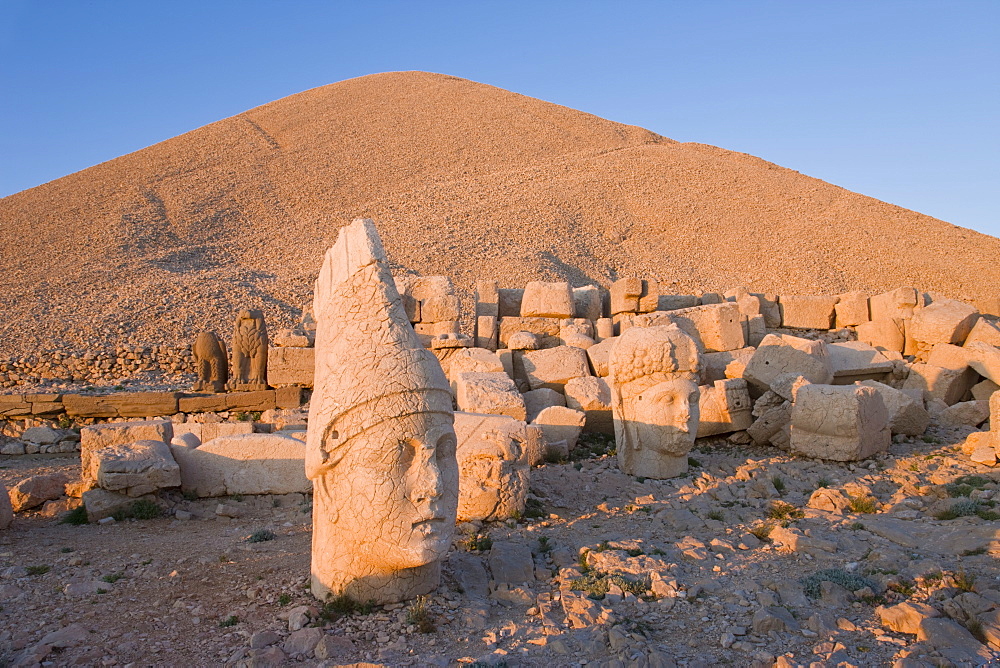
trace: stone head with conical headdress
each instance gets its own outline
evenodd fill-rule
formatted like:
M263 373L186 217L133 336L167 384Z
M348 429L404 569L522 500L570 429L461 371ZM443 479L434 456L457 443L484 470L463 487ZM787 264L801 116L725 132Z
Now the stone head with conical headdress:
M306 473L314 482L312 589L317 598L337 593L380 603L397 601L433 590L439 582L440 561L450 545L456 516L458 485L451 392L438 360L421 345L406 316L388 266L385 252L372 220L359 219L342 228L335 245L327 251L314 293L314 311L317 324L315 381L309 416Z

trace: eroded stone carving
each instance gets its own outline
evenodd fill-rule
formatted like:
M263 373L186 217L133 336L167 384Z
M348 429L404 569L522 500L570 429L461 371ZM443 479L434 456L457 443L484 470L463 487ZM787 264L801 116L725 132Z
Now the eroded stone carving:
M526 423L504 416L467 413L455 413L455 428L458 442L457 453L459 476L459 499L457 520L462 521L493 521L511 518L524 511L529 479L529 457L526 447Z
M229 379L228 359L224 343L214 332L205 331L199 333L192 348L198 379L193 387L193 391L219 393L224 392Z
M695 342L675 325L644 328L631 328L622 335L612 350L610 361L613 416L620 469L629 474L650 478L670 478L684 473L688 468L687 455L695 440L699 421L699 389L697 384L699 368L699 354Z
M235 323L232 347L232 364L233 388L237 391L255 391L267 389L267 373L268 337L263 314L258 310L244 310L238 316Z
M440 564L453 536L458 498L458 475L451 392L440 365L431 352L423 348L409 323L387 263L385 252L372 221L359 219L341 229L336 244L328 250L315 287L314 310L317 322L315 387L310 409L305 471L314 484L312 591L320 599L343 593L361 601L396 602L432 591L440 581Z

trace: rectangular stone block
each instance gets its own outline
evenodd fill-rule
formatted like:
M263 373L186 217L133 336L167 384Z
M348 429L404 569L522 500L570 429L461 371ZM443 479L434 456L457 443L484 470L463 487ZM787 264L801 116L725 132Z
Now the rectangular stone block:
M239 392L225 394L228 410L251 412L268 410L276 407L276 396L274 390L265 390L261 391Z
M426 276L406 275L394 277L395 283L400 295L407 294L422 303L433 298L454 294L454 287L450 278L445 276Z
M297 386L286 386L274 389L276 408L283 409L293 409L298 408L303 405L303 391L301 387Z
M833 385L849 385L861 380L884 380L893 370L893 363L883 355L876 348L864 343L855 341L827 345L834 374Z
M506 373L496 372L460 372L455 376L456 392L456 402L458 409L465 412L504 415L523 421L526 417L526 407L522 397L514 383Z
M411 295L405 294L401 294L400 297L407 318L410 323L417 323L421 321L421 303Z
M460 305L459 298L454 295L441 295L422 300L420 306L420 318L422 323L435 323L447 321L457 321L460 316Z
M793 453L837 461L858 461L887 450L891 441L888 412L882 398L874 388L865 386L840 386L811 384L799 387L791 410L790 446Z
M97 396L73 394L65 394L62 399L67 415L74 417L118 417L118 412L116 406L108 400L108 396Z
M267 361L267 374L268 384L274 387L294 385L311 388L314 382L315 348L270 348Z
M523 361L526 376L532 389L547 388L563 392L566 383L573 378L590 375L587 351L580 348L569 346L559 346L553 348L541 350L529 351L524 354Z
M870 297L869 302L871 321L896 318L905 319L912 317L914 310L923 306L923 296L913 287L902 287L881 294Z
M980 315L973 306L954 300L945 299L931 304L915 311L907 326L907 338L912 338L915 345L914 354L924 360L934 345L940 343L963 344Z
M976 375L968 369L963 371L919 363L910 366L910 372L902 387L903 390L921 390L927 399L938 399L950 406L962 400L965 395L976 381Z
M496 281L477 281L474 296L476 307L475 315L478 317L487 316L498 318L500 314L499 311L499 293L498 286Z
M788 296L782 295L779 299L779 305L782 327L797 329L813 329L828 330L834 327L835 306L839 297L833 296Z
M976 323L967 337L963 345L967 346L972 343L979 342L996 347L1000 346L1000 326L994 321L984 318L980 318Z
M901 353L905 346L905 325L904 320L897 318L879 318L858 325L856 330L858 340L874 347Z
M498 346L498 319L494 316L480 315L477 319L474 333L475 345L477 347L495 351Z
M712 385L716 381L731 378L742 378L745 367L755 352L755 348L749 347L731 351L712 353L705 353L701 358L701 385Z
M755 347L759 346L767 334L766 321L763 315L758 315L754 316L741 316L741 321L745 342L747 346Z
M719 380L710 385L705 385L700 388L698 438L746 430L753 424L752 405L746 381L742 379Z
M178 412L178 401L179 393L171 392L139 392L137 393L124 393L109 395L106 400L114 406L119 417L149 418L151 417L172 415Z
M635 319L636 325L646 327L674 324L694 339L701 352L721 352L743 348L746 345L739 307L731 302L683 309L673 311L639 315Z
M521 304L523 297L524 289L508 289L502 288L498 290L498 317L502 318L509 317L519 317L521 312Z
M838 329L846 327L855 327L870 320L869 305L869 297L867 293L859 292L850 292L839 295L835 308L835 325Z
M142 440L160 441L168 444L173 437L173 426L169 420L151 420L101 424L88 426L81 429L81 469L84 482L89 484L94 482L91 458L91 453L106 447L120 445L126 445Z
M644 283L641 279L635 278L624 278L616 281L610 286L610 314L614 316L621 313L635 313L639 312L639 298L643 295L644 289Z
M757 349L744 370L744 377L754 386L761 390L770 389L771 384L784 375L798 375L813 383L827 384L833 381L833 370L829 352L824 342L786 335L768 334Z
M532 281L527 284L522 299L520 316L525 317L568 318L573 317L574 305L573 290L568 282L552 282Z
M699 296L689 295L667 295L659 294L657 301L657 311L671 311L681 309L686 309L701 306L701 300Z
M179 412L188 413L218 412L228 410L228 403L225 392L218 394L182 394L178 400L178 406Z
M504 317L500 319L499 339L501 347L506 347L509 337L519 331L526 331L541 337L543 345L559 345L560 320L556 318L538 318Z
M26 416L32 414L32 406L31 402L27 401L23 395L0 395L0 417L5 417Z
M984 377L997 383L1000 384L1000 349L981 342L975 342L966 347L971 352L971 356L968 358L970 367Z
M58 415L65 410L63 403L60 401L53 401L49 402L31 402L31 414L37 416L53 416Z
M587 319L591 321L596 321L603 317L602 298L601 289L597 286L589 285L576 288L573 288L573 300L574 306L573 313L573 317Z

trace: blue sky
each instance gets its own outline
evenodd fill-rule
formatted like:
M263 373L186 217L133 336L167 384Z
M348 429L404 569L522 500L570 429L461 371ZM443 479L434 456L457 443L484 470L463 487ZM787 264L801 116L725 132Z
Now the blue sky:
M615 2L561 1L253 2L0 0L0 197L17 192L302 90L370 73L398 70L428 70L464 77L642 127L678 140L700 142L749 153L843 187L999 237L1000 231L1000 1L761 1Z

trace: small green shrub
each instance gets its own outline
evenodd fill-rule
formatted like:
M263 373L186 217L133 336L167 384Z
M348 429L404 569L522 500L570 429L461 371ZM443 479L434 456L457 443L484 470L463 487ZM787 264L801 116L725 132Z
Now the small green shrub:
M575 461L598 458L614 453L615 445L615 440L613 436L597 433L588 433L582 433L578 440L576 448L570 454L570 460Z
M608 592L612 584L616 585L624 591L631 593L636 596L643 596L648 589L648 582L630 580L620 575L611 575L597 571L591 570L581 577L570 580L571 589L585 592L591 599L601 600Z
M36 576L43 575L49 572L52 568L48 565L35 565L26 567L27 575L32 576Z
M833 483L830 479L825 477L821 477L817 482L817 488L828 488Z
M965 593L974 591L974 586L977 578L973 575L967 574L964 570L960 570L959 572L953 575L953 579L957 588L962 592Z
M749 533L753 535L761 541L767 543L771 542L770 535L773 530L774 526L772 523L762 523L750 529Z
M719 521L724 521L725 517L723 512L718 510L714 510L708 513L707 518L712 520Z
M976 556L984 554L988 552L987 548L983 546L973 549L966 550L962 552L961 556L967 557L972 556Z
M134 502L126 508L118 509L111 516L117 521L123 521L127 519L145 520L157 518L163 516L163 510L158 504L151 500L147 499L141 499Z
M784 495L787 489L786 484L781 476L776 475L772 477L772 484L775 489L779 494Z
M262 529L255 532L245 539L247 543L254 543L265 542L273 540L277 537L275 533L268 529Z
M475 551L479 551L481 552L490 550L493 545L493 540L487 534L476 534L469 537L464 543L465 549L470 552Z
M278 598L278 602L279 606L287 606L291 602L292 598L291 594L285 593L281 593Z
M991 481L983 476L973 475L964 475L947 484L945 488L950 497L956 498L959 497L969 497L972 491L982 489Z
M436 632L436 627L429 613L426 596L419 596L409 609L407 613L407 623L416 626L419 632L425 634Z
M239 624L239 618L235 615L228 616L229 617L219 621L218 626L222 628L226 628L234 626Z
M335 621L341 617L358 614L359 615L367 615L374 611L375 605L372 601L361 603L347 595L342 594L328 600L323 606L319 616L322 620L330 622Z
M877 512L878 507L878 503L876 499L869 495L856 497L849 497L849 509L856 514L873 514Z
M773 501L767 512L767 518L782 521L804 518L804 511L786 502L780 501Z
M545 554L551 552L552 546L549 536L540 536L538 539L538 552L541 554Z
M87 512L85 506L81 505L63 514L59 521L61 524L80 525L84 525L89 523Z
M528 498L525 505L524 517L530 519L536 519L543 518L547 516L542 502L535 498Z
M974 500L967 498L961 498L946 509L940 512L935 515L936 519L941 520L952 520L961 517L976 515L980 508L979 504Z
M688 465L693 468L697 467L701 467L701 465L700 461L692 457L688 457Z
M105 582L113 584L124 577L124 573L116 573L103 576L102 579Z
M821 582L828 581L837 584L852 592L868 587L874 591L878 585L868 578L839 569L835 568L821 570L800 580L804 591L807 596L814 599L819 598L821 594Z
M631 557L636 557L644 555L646 553L642 549L638 548L634 548L632 549L626 549L625 552Z

